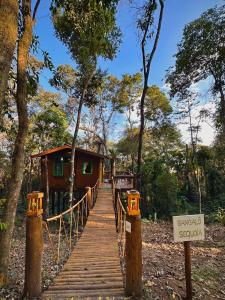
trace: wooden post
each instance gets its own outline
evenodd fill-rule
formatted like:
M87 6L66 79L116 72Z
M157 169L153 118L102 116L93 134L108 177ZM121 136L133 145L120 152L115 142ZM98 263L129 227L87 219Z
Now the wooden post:
M28 298L38 297L41 295L42 287L41 267L42 263L43 238L42 231L42 203L43 193L33 193L28 195L28 207L26 223L26 242L25 265L25 275L24 292L23 297Z
M142 294L142 249L141 226L141 215L131 216L132 215L127 215L126 221L131 224L131 232L126 231L126 248L125 253L126 275L126 288L125 286L126 295L129 296L140 297Z
M89 210L93 207L92 198L91 192L91 188L90 187L86 187L85 189L87 193L88 205Z
M192 288L191 271L191 252L190 241L185 241L184 244L185 263L185 270L186 288L186 299L188 300L192 300Z

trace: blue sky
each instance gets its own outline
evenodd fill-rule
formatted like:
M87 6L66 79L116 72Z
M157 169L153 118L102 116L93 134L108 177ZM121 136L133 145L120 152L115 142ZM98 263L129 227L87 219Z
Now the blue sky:
M213 6L224 4L224 0L165 0L165 6L164 15L161 33L157 51L153 61L150 79L150 84L156 84L161 86L164 78L166 69L174 63L173 56L176 52L177 43L181 40L183 28L188 23L196 18L204 11ZM112 61L101 61L101 66L106 69L111 73L119 77L125 73L134 73L141 70L141 56L138 36L135 24L135 10L128 7L128 0L121 0L118 8L117 19L123 35L123 40L116 58ZM39 36L42 49L48 51L53 61L55 66L62 64L69 63L74 64L65 46L55 37L53 28L51 23L49 9L49 0L42 0L39 9L37 16L37 20L35 28L35 33ZM40 82L47 88L46 72Z
M185 25L200 16L202 12L216 5L220 5L224 4L224 0L165 0L165 7L161 33L157 50L153 62L149 79L149 84L156 84L163 87L166 70L175 63L173 56L176 52L177 46L182 37L182 32ZM135 10L128 7L128 0L121 0L118 7L117 20L123 34L122 43L116 58L112 61L106 61L100 60L100 64L102 68L108 70L109 73L119 77L126 72L132 74L141 70L141 58L140 45L136 28L135 19ZM74 64L65 46L55 37L53 27L51 23L49 8L50 0L42 0L39 9L37 16L37 21L35 27L35 34L39 35L41 48L49 53L55 66L62 64ZM44 88L49 88L48 80L50 72L45 71L42 76L40 82Z

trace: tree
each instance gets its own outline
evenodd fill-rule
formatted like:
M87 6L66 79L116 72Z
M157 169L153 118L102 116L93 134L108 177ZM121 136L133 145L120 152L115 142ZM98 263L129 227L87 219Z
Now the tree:
M2 108L5 96L7 89L8 78L11 65L16 44L18 33L18 12L19 6L17 0L2 0L0 3L0 130L1 128L2 112Z
M29 114L30 122L28 138L26 149L29 155L36 151L40 152L46 149L56 147L70 142L72 138L68 130L69 125L64 107L62 105L62 98L60 94L53 93L42 89L39 89L38 93L32 100L30 104L31 109Z
M221 131L225 133L225 97L224 93L225 83L225 49L224 51L225 33L224 29L225 23L225 4L224 6L211 8L205 12L197 19L185 26L182 40L178 45L178 50L175 56L176 60L175 68L173 68L168 72L167 81L170 85L171 91L170 90L171 96L178 95L185 92L190 88L192 84L211 77L213 81L212 91L214 95L219 95L220 99L218 107L219 112L217 122L222 125Z
M165 123L167 122L167 118L172 112L172 108L166 95L157 86L153 85L148 88L146 95L146 100L144 112L146 123L151 127L159 127Z
M133 129L127 128L124 133L124 136L120 139L116 145L117 152L123 155L128 163L131 163L131 170L133 174L135 171L135 167L137 160L138 139L138 134L139 132L138 128L131 128Z
M139 98L141 94L142 74L138 72L139 73L133 74L135 75L125 74L123 75L121 81L121 92L123 93L126 103L127 101L125 113L129 128L132 129L135 123L132 119L132 115L137 107L138 101L139 103Z
M19 29L19 38L17 48L17 78L16 101L18 116L18 128L12 158L10 181L10 188L7 193L6 202L4 209L3 221L6 225L6 229L0 232L0 242L2 249L0 260L0 276L3 280L0 284L6 283L7 277L8 261L9 257L10 243L12 236L13 229L16 211L23 175L24 159L24 148L28 127L27 97L27 72L29 52L32 40L32 29L40 0L37 0L35 7L34 5L33 17L31 14L31 0L22 1L21 12L21 17Z
M142 59L143 74L144 78L143 87L140 103L140 130L139 134L138 157L138 168L137 172L138 172L139 181L138 188L140 189L141 185L140 182L141 178L141 174L142 150L143 139L145 120L144 107L145 109L145 100L148 89L148 82L151 65L157 46L160 34L161 27L163 15L164 5L164 0L159 0L160 9L159 14L158 22L157 23L155 37L154 34L154 30L152 29L154 25L154 13L156 12L158 4L157 0L152 0L146 2L143 7L143 12L141 16L138 21L138 28L140 29L142 37L141 41ZM150 40L154 37L152 49L148 51L150 44Z
M68 48L70 51L77 64L80 74L82 74L81 80L78 110L77 111L77 118L72 145L69 197L70 202L72 203L74 184L74 167L75 149L80 123L82 107L87 93L89 84L96 71L97 60L99 56L110 59L114 58L119 41L120 34L118 29L115 24L115 19L116 5L118 1L114 0L101 1L97 0L91 1L81 1L77 0L73 1L59 1L53 0L51 8L55 29L57 35Z

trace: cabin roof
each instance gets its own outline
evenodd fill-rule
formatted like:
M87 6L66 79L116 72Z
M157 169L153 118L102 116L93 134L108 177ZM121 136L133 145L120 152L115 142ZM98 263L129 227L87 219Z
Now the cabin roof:
M66 145L68 144L61 146L46 150L41 152L37 154L31 155L31 158L35 158L45 156L59 151L67 149L70 150L72 149L71 145ZM76 152L80 152L84 153L101 158L105 158L105 156L101 154L88 150L77 147L76 148Z

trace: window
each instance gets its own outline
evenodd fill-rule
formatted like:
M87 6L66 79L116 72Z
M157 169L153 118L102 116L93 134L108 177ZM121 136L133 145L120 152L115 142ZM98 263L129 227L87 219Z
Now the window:
M84 161L82 165L82 174L85 175L91 175L93 171L93 169L92 162L88 161Z
M63 173L64 169L63 158L59 158L61 159L56 159L54 162L53 171L53 175L56 176L62 176L64 175L64 171Z

